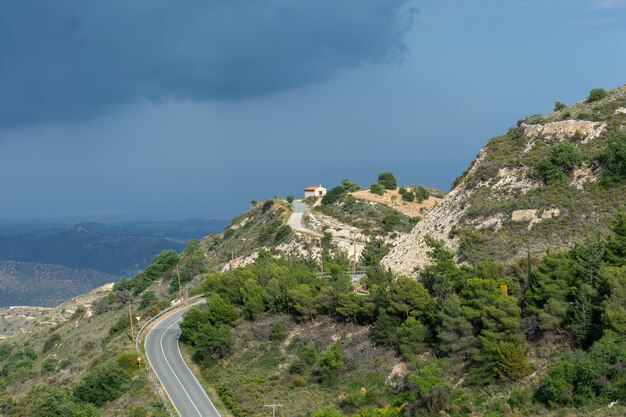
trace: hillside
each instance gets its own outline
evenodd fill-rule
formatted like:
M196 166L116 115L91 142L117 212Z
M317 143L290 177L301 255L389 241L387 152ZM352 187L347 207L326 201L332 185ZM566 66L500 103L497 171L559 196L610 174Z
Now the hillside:
M24 305L48 307L55 307L70 298L88 291L103 284L117 280L116 276L92 270L79 270L56 265L39 264L8 261L0 261L0 307L7 306L20 306Z
M451 190L444 198L416 227L393 248L383 263L398 273L410 275L428 263L426 236L441 239L454 249L459 261L478 261L485 258L510 263L525 257L529 249L532 254L540 255L548 248L567 248L592 233L607 234L610 221L626 206L626 182L613 180L608 172L607 151L626 124L626 86L609 92L604 98L593 102L583 101L546 116L535 116L522 120L505 134L491 140L479 153L468 169L456 180ZM570 151L574 153L573 165L569 166L561 159Z
M80 296L28 320L29 324L0 343L0 413L10 417L97 416L165 417L167 413L133 348L130 314L141 324L173 303L179 294L179 276L185 293L206 295L207 306L190 308L180 323L182 350L224 417L267 416L266 403L280 401L284 417L419 417L622 416L626 414L626 217L623 211L626 177L626 144L623 88L593 103L581 103L548 116L529 118L503 136L492 140L444 198L422 217L409 217L386 203L360 199L339 186L304 221L314 233L293 230L286 224L293 210L288 202L277 198L256 202L221 233L188 243L180 254L168 249L158 254L145 269L130 278ZM352 280L353 247L365 276Z

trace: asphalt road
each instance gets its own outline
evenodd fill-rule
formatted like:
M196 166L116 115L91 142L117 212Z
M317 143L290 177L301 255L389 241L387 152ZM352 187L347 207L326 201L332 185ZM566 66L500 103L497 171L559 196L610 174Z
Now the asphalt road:
M219 413L204 390L183 359L178 343L178 338L180 334L179 323L185 310L179 310L166 317L157 323L147 335L144 346L148 360L180 417L220 417Z
M302 224L302 221L304 213L309 210L309 206L299 200L294 200L292 204L293 212L290 217L288 221L288 225L294 230L299 232L308 234L319 237L322 237L323 235L317 232L307 228Z

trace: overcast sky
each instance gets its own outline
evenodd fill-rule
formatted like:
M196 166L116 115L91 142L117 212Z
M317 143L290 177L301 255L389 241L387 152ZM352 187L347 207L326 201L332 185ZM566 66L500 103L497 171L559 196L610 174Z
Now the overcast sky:
M245 0L107 0L0 0L0 216L55 216L85 213L119 213L120 218L222 217L236 215L247 208L251 199L301 194L305 185L335 186L344 176L368 186L382 170L394 170L403 184L421 184L447 189L489 138L502 133L526 115L550 112L556 99L569 103L582 99L592 87L613 88L626 83L626 0Z

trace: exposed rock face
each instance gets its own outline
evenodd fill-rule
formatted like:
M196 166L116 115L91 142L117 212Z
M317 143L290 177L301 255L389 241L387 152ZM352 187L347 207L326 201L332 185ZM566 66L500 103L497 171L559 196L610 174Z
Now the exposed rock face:
M596 122L581 120L566 120L562 121L554 122L538 125L530 125L522 124L524 135L530 139L526 147L525 152L530 151L535 144L537 140L548 143L557 142L568 139L572 139L577 137L581 137L581 143L584 144L599 136L606 130L607 126L606 122Z
M538 223L544 220L555 218L559 216L561 212L560 208L556 207L543 210L540 216L539 214L539 210L535 209L517 210L512 212L511 216L511 220L517 222L529 222L528 229L532 228L533 225Z
M616 108L615 114L626 114L626 109L625 107L621 107L617 109Z
M428 252L428 247L425 240L427 236L444 240L449 247L456 248L456 242L449 237L451 231L458 223L467 208L467 204L473 191L467 188L466 183L461 183L445 196L441 203L436 206L419 222L411 233L400 238L396 245L382 261L383 265L391 269L398 274L411 275L415 272L416 268L423 267L429 263ZM485 156L484 148L478 155L475 163L467 175L473 175Z
M523 222L530 222L536 219L537 219L537 209L528 209L524 210L517 210L512 212L511 219L512 221Z

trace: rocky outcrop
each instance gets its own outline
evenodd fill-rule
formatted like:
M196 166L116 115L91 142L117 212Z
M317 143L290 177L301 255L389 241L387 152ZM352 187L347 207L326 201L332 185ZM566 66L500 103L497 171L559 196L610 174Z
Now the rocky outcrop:
M583 120L563 120L565 121L552 122L544 124L522 124L522 128L525 136L529 138L526 148L524 152L530 151L536 143L539 140L545 143L550 143L579 138L582 144L585 144L591 140L600 136L606 129L608 125L604 122L595 122Z
M449 246L455 248L457 243L450 236L452 230L459 222L467 208L467 204L474 190L469 189L464 181L444 197L440 204L436 205L416 226L411 233L400 238L387 256L383 258L382 263L396 273L403 275L412 275L417 268L425 266L429 263L428 252L428 247L425 240L427 236L443 240ZM467 176L473 175L485 156L486 150L482 149L472 167L468 172Z

